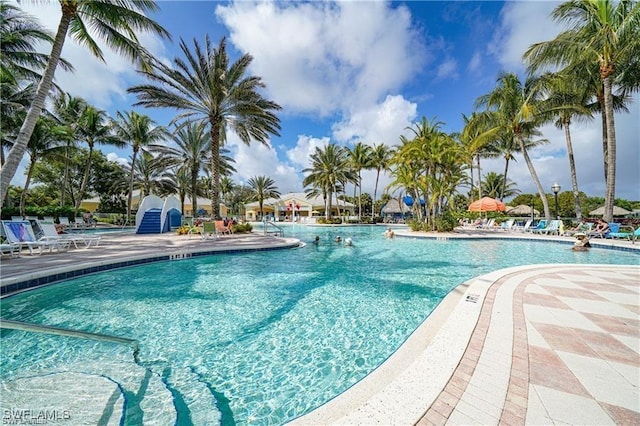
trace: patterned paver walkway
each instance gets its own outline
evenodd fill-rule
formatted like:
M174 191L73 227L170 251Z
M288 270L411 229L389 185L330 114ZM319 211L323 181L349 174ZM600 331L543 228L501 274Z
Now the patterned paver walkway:
M451 379L418 424L572 424L640 424L640 269L623 267L584 267L548 268L525 278L521 272L505 277L494 284L487 293L478 323L465 352Z

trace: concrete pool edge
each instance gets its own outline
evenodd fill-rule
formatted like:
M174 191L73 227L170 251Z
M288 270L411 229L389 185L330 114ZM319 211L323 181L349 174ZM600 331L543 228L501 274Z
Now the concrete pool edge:
M213 245L207 241L203 241L202 245L198 246L200 238L188 241L189 245L170 247L163 246L160 242L151 250L138 254L134 254L123 251L110 256L102 255L103 246L89 248L38 256L25 256L11 261L35 262L50 261L52 265L36 266L27 271L19 271L8 274L4 263L2 273L0 299L24 292L82 276L136 265L161 261L175 261L195 257L227 253L287 249L297 248L301 240L294 238L283 238L269 237L262 241L254 239L249 244L245 241L231 238L215 240ZM55 264L67 255L78 257L77 261L60 265ZM86 259L82 259L83 253L91 253L93 257ZM130 239L132 235L118 236L118 240L123 239Z
M438 307L391 357L367 376L347 390L313 411L292 421L293 425L343 424L424 424L440 423L444 418L436 412L434 417L427 417L428 409L442 402L442 394L448 395L445 390L453 379L454 372L458 375L461 362L474 343L470 338L476 334L476 328L482 329L488 327L487 321L480 316L486 297L490 309L504 310L502 320L499 315L493 321L503 322L508 334L511 327L515 327L510 308L516 298L513 293L515 289L535 277L551 272L570 275L585 269L600 271L605 274L616 270L631 271L640 276L640 267L636 265L605 265L546 264L520 266L498 270L469 280L448 295ZM501 291L501 304L497 303L496 291ZM430 341L419 341L435 332ZM509 346L515 343L507 338L505 344ZM509 376L510 361L506 368L506 376Z

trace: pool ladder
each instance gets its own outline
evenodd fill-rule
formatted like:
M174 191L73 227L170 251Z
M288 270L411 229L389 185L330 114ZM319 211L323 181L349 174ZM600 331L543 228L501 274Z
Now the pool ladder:
M114 343L128 345L133 348L133 355L135 363L139 363L139 343L137 340L115 336L68 329L59 327L36 324L10 320L0 319L0 329L8 329L32 332L79 338L90 340Z

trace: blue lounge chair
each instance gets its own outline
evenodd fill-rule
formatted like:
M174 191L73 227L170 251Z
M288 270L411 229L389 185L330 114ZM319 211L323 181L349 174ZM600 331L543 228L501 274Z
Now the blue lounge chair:
M538 221L538 225L532 228L530 226L529 230L530 232L535 233L536 233L546 228L547 222L545 219Z
M610 232L607 236L607 238L612 238L614 239L619 238L623 239L636 240L640 239L640 227L634 230L631 226L625 225L621 225L619 232ZM628 228L633 232L621 232L622 228Z

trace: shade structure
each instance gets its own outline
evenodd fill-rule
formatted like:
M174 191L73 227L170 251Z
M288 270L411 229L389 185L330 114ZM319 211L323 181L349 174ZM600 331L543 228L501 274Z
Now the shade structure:
M531 210L532 210L531 206L521 204L515 207L511 207L507 206L505 212L510 215L517 216L527 216L531 215ZM539 211L535 209L533 209L533 211L535 215L539 215Z
M468 208L468 211L473 212L480 212L501 211L505 211L506 207L504 203L490 197L484 197L481 199L471 203Z
M623 216L629 214L633 213L623 208L614 205L613 210L613 216ZM590 212L589 214L595 216L600 216L604 215L604 206L602 206Z

